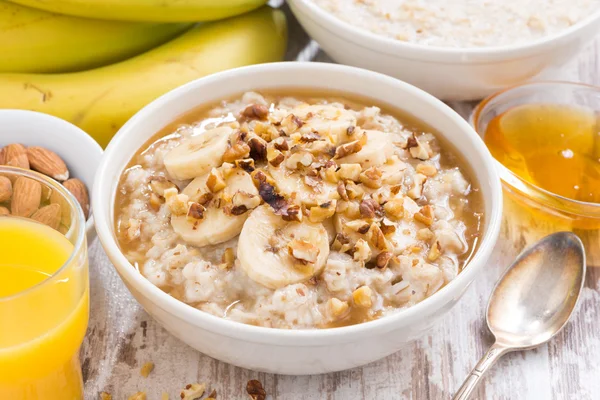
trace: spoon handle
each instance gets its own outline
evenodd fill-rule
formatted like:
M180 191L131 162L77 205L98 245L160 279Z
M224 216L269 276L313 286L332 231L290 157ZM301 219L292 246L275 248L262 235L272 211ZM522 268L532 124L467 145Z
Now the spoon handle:
M502 356L509 350L506 347L502 346L497 343L494 343L473 369L467 378L454 396L452 400L465 400L469 399L473 391L487 370Z

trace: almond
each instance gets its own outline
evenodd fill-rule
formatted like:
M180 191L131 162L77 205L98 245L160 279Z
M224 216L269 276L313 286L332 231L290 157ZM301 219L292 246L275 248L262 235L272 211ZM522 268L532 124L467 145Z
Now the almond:
M8 208L0 206L0 216L10 215L10 210L9 212Z
M3 202L10 200L12 196L12 184L9 178L8 178L4 176L0 176L0 203Z
M25 146L18 144L11 144L4 147L3 151L4 155L4 160L5 164L10 166L17 167L25 169L29 169L29 163Z
M29 217L39 208L41 199L41 184L38 182L32 179L24 177L20 177L16 179L13 188L13 194L11 202L12 215L18 216Z
M35 170L52 178L59 181L66 181L69 177L69 172L65 163L57 154L50 150L37 146L32 146L27 149L27 156L31 169Z
M87 219L89 212L90 205L89 201L89 197L87 189L84 183L78 179L73 178L65 181L63 185L68 191L72 193L79 203L83 211L85 218Z
M61 220L61 206L58 204L51 204L40 208L35 212L34 212L31 218L52 228L57 230L60 224Z

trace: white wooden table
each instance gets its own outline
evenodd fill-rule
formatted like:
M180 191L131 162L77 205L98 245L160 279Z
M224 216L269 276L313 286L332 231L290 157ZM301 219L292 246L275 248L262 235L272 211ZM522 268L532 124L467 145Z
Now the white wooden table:
M146 391L150 400L158 400L163 392L169 393L171 399L179 398L179 390L188 383L204 382L217 391L218 399L229 400L248 399L245 389L248 380L257 379L261 381L270 399L297 400L407 399L424 400L449 399L490 343L484 320L485 307L493 285L504 269L525 245L556 228L551 226L525 227L514 224L507 213L499 241L487 269L473 284L459 303L427 336L387 358L361 368L326 375L294 377L258 373L229 365L204 356L171 336L146 314L123 285L97 241L90 247L92 301L90 327L81 352L87 399L98 399L101 391L110 392L115 400L123 400L137 391ZM569 325L549 344L536 350L507 355L484 380L476 396L481 399L499 400L600 399L600 268L590 268L579 308ZM563 79L600 84L600 38L565 69ZM309 59L328 60L308 38L291 16L289 59ZM140 377L140 366L150 360L157 366L149 378ZM473 103L450 104L465 117L471 111ZM582 232L583 241L600 244L597 233L593 238ZM600 266L600 257L594 257L592 264Z

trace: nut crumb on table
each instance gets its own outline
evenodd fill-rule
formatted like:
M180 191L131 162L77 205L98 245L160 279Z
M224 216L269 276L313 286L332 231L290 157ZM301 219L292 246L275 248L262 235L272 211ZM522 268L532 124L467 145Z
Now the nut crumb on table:
M146 392L138 392L134 394L130 396L129 396L127 400L146 400L147 398Z
M142 367L140 370L140 373L142 377L147 378L154 369L155 366L154 363L150 362L146 362Z

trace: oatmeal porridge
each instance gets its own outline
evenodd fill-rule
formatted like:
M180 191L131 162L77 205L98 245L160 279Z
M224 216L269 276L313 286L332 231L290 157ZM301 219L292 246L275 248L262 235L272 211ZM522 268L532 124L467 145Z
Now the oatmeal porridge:
M594 14L600 12L600 0L311 0L316 4L333 15L359 28L365 29L382 36L416 44L445 47L457 47L461 48L502 46L525 43L558 33L584 20Z
M189 113L154 137L136 154L121 177L116 201L115 220L118 241L125 255L149 281L176 298L205 312L244 323L275 328L320 328L347 325L375 319L420 302L456 277L474 250L480 233L483 205L476 185L458 158L427 127L406 116L330 94L315 98L297 92L293 97L253 92Z

